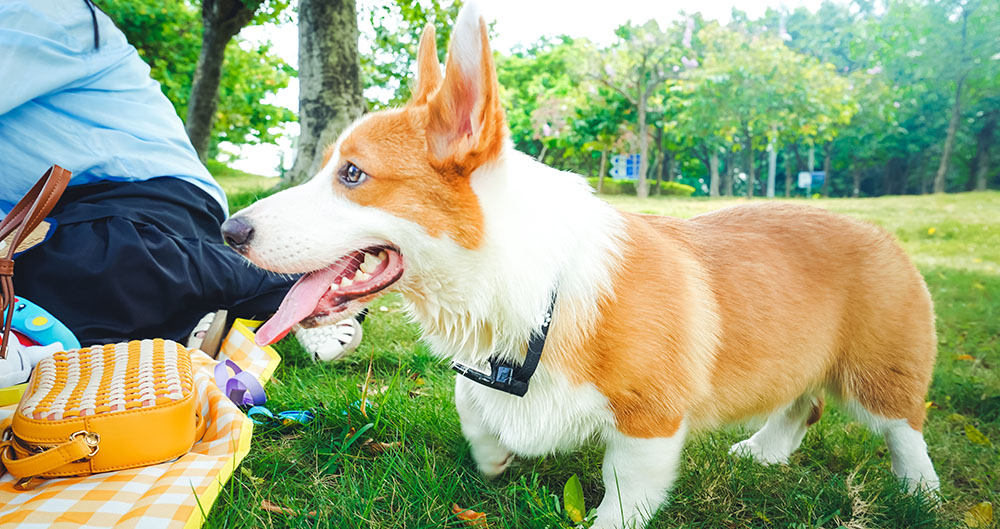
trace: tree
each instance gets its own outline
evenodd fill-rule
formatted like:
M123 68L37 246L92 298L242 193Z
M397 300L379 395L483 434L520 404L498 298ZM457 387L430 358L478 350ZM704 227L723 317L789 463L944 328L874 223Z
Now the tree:
M640 198L646 198L648 194L647 175L648 171L649 137L647 126L647 114L650 97L667 78L676 77L680 69L680 57L673 36L661 30L654 20L641 25L626 24L617 29L618 42L608 50L603 50L599 55L599 64L593 77L619 93L637 109L637 132L639 139L640 168L638 178L637 193Z
M573 123L573 127L579 137L587 139L581 148L589 152L600 151L596 191L600 194L603 190L604 179L607 175L607 164L609 152L616 148L621 148L628 136L623 129L628 121L627 113L631 111L631 105L616 92L611 91L605 87L590 85L587 90L587 97L582 105L577 108L577 116Z
M740 123L734 103L738 88L733 82L734 78L728 73L731 67L726 56L728 49L742 44L740 36L736 33L725 29L715 21L707 24L694 35L692 42L700 61L700 67L685 72L680 86L682 114L678 120L681 136L685 141L686 147L692 150L705 167L709 176L709 196L718 196L728 188L721 186L719 168L719 154L734 142Z
M192 84L201 42L201 28L198 11L186 0L102 0L101 7L115 22L151 69L151 75L182 118L186 117ZM295 70L272 53L269 42L254 47L236 37L237 44L226 48L225 62L234 66L224 70L221 76L219 105L210 136L208 152L211 158L219 143L225 141L238 144L274 141L280 124L296 119L290 109L260 102L286 86Z
M362 84L367 90L366 97L372 109L376 109L401 105L409 100L411 87L409 81L412 77L416 63L417 49L423 29L429 22L435 26L435 37L439 59L443 63L452 27L463 2L459 0L446 4L439 0L416 2L405 0L389 0L375 3L364 2L359 8L358 16L361 35L359 44Z
M362 113L365 107L362 89L358 51L358 27L354 0L300 0L298 8L299 22L299 77L300 81L299 112L301 126L294 165L286 176L286 184L296 184L316 174L322 164L324 150L333 143L342 130Z
M202 161L207 159L212 128L218 106L220 82L227 44L255 17L259 10L264 17L274 17L287 6L287 0L202 0L202 44L192 83L187 118L185 125L189 138Z
M954 101L951 115L943 146L940 162L934 181L934 193L943 193L945 189L945 179L956 135L961 117L962 100L963 92L967 78L972 68L970 61L968 46L968 25L970 16L978 6L978 2L969 2L957 1L953 7L958 10L958 17L960 26L958 47L960 66L954 73Z

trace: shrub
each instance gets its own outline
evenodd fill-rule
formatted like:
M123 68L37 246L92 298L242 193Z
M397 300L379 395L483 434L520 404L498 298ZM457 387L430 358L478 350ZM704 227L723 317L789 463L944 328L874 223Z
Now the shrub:
M669 195L689 197L695 192L695 187L677 182L671 181L661 183L660 193L664 195Z
M601 192L601 194L610 195L636 195L636 181L632 180L605 178ZM694 187L676 182L670 181L668 182L661 182L658 194L665 195L689 197L694 193L695 189ZM589 185L596 190L598 183L598 178L594 177L588 177L587 180ZM656 182L652 180L649 184L650 194L652 195L656 194Z

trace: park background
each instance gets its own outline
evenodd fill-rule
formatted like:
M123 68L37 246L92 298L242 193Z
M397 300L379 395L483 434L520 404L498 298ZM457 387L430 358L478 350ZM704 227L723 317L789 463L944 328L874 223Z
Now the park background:
M765 468L727 455L728 446L748 434L738 429L692 436L672 502L655 519L651 527L973 527L997 527L992 511L1000 498L1000 378L1000 152L1000 0L915 0L816 2L795 8L744 2L746 9L722 9L713 1L679 8L625 0L603 3L520 2L522 26L498 18L490 29L514 146L547 164L581 174L608 200L622 209L686 217L773 193L875 222L895 234L921 270L936 301L940 352L928 405L927 440L942 482L942 503L905 495L891 475L884 443L834 408L809 433L790 464ZM274 407L317 409L318 420L303 428L260 428L251 455L226 486L206 525L212 527L466 527L451 504L485 513L490 527L574 527L573 506L594 507L601 496L598 447L519 463L491 483L475 474L452 404L452 373L421 344L398 299L390 295L377 303L359 354L336 364L313 364L291 339L277 344L285 360L268 390ZM125 32L180 115L201 158L226 189L233 211L281 187L300 182L315 172L321 152L344 126L364 112L401 104L408 96L419 34L426 23L434 22L442 62L458 4L437 1L103 0L97 2ZM636 179L612 179L614 155L640 154ZM799 173L824 174L808 187L799 187ZM601 28L573 33L574 20ZM519 31L537 31L528 40L510 38Z

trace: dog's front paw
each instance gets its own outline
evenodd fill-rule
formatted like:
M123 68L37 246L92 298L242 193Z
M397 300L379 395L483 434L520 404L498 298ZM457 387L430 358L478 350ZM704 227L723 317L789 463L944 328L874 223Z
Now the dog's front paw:
M514 459L514 454L501 446L495 444L491 446L472 446L472 455L481 473L488 478L494 478L503 473Z
M598 508L596 514L596 518L590 528L593 529L643 529L646 524L646 520L640 516L624 514L628 521L623 521L623 513L620 507L613 501L611 505L603 503Z
M761 445L752 437L735 444L730 448L730 453L736 456L743 457L749 456L758 462L765 465L776 464L787 464L788 460L789 454L779 449L774 449Z

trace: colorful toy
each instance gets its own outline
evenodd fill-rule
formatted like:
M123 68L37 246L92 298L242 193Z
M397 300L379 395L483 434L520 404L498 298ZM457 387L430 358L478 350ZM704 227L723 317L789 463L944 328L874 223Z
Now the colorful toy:
M61 342L63 350L79 349L81 344L72 332L63 324L49 313L37 305L21 297L15 297L15 305L11 329L40 345L48 345Z
M12 340L8 347L8 353L6 359L0 359L0 388L9 388L27 381L34 366L43 359L63 349L60 343L56 343L43 346L25 346L16 340Z

